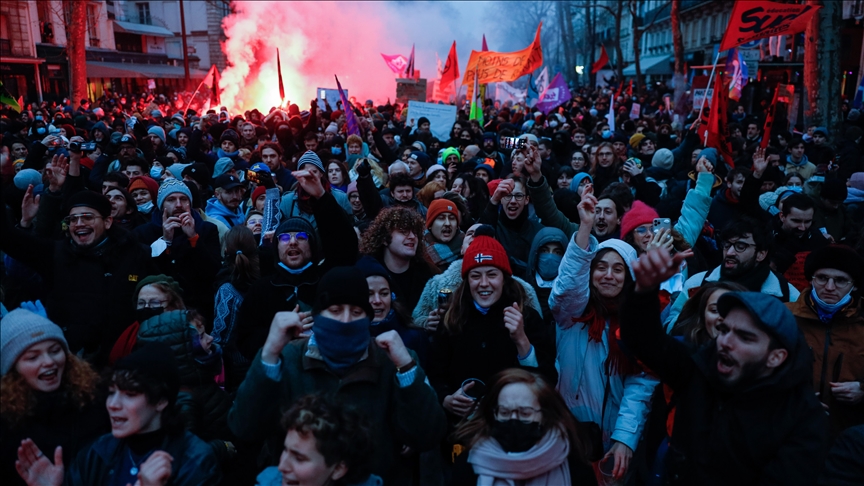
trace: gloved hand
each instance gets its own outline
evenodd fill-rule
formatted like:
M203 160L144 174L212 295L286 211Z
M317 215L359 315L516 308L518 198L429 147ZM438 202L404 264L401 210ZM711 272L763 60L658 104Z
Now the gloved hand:
M277 188L274 181L271 173L267 172L259 172L257 173L260 185L261 185L267 189Z
M21 303L20 308L27 310L48 319L47 312L40 300L36 300L35 302L30 301L26 301Z
M359 177L368 177L371 172L371 167L368 160L364 160L357 166L356 171Z

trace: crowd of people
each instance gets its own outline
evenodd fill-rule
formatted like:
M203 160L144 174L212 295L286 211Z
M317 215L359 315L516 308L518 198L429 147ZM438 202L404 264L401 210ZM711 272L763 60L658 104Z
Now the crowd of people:
M460 108L446 141L433 136L428 118L411 119L404 105L297 106L233 114L223 109L184 113L161 97L108 95L94 102L27 104L21 112L2 111L0 249L3 253L0 379L0 475L10 484L45 485L589 485L848 485L864 483L864 163L860 111L846 108L841 131L813 126L789 133L782 122L763 134L766 107L730 106L727 157L699 137L699 110L681 118L669 112L659 89L634 96L584 88L548 115L519 104L486 101L483 125ZM633 102L643 107L637 119L628 117Z

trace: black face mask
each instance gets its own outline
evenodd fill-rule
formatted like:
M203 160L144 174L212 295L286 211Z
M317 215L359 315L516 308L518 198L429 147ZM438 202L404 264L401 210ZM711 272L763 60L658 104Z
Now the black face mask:
M145 308L137 309L135 312L135 316L138 323L140 324L153 317L160 315L164 312L164 307L147 307Z
M541 424L537 422L524 423L515 418L507 421L501 421L495 420L490 425L490 435L498 441L504 451L513 453L524 452L528 450L536 444L542 437Z

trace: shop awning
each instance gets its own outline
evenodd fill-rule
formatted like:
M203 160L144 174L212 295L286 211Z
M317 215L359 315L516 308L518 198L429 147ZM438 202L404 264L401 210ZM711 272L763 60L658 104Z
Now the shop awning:
M183 66L179 66L156 64L118 63L87 61L87 78L132 78L155 79L184 79L184 70ZM208 72L190 69L190 77L194 79L203 79Z
M174 37L174 33L166 28L160 26L140 24L115 20L114 23L114 30L119 32L142 35L160 37Z
M643 75L672 75L673 71L669 61L670 59L670 55L664 55L662 56L658 56L644 57L640 59L641 70ZM635 76L636 74L635 63L624 68L623 73L624 76Z

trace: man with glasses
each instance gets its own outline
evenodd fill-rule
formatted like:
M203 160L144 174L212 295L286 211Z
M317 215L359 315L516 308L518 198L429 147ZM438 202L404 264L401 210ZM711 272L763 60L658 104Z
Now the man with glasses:
M278 225L270 243L275 268L251 285L240 308L237 320L238 349L250 362L265 343L273 317L279 312L309 311L315 300L319 278L328 270L336 266L353 265L357 258L357 235L353 228L351 220L330 192L325 191L319 176L308 171L296 171L298 182L305 192L309 194L314 218L318 225L318 233L307 219L296 217L287 218ZM268 270L262 260L262 270Z
M478 222L494 227L497 238L505 249L509 257L511 267L515 275L524 275L526 268L531 245L536 234L544 227L536 216L531 216L528 206L531 201L524 180L514 175L510 178L502 180L495 189L485 210ZM536 154L536 148L531 148L531 153ZM532 155L532 164L534 159Z
M782 276L771 269L769 255L773 240L770 230L763 222L747 217L743 217L732 222L722 230L719 236L722 259L721 265L710 271L695 274L684 283L684 287L674 302L669 315L665 322L668 327L675 323L685 303L705 282L724 281L734 282L742 285L750 291L757 292L773 296L784 302L795 302L799 296L799 291Z
M810 282L799 301L787 304L814 355L812 382L819 400L828 411L832 438L836 436L849 427L864 424L864 349L864 318L860 304L860 290L864 276L864 260L853 249L843 245L832 245L814 251L807 256L804 268L805 278Z
M12 225L3 210L0 220L3 236L0 240L0 250L39 273L43 277L45 293L43 301L50 319L62 328L73 353L83 352L83 356L97 363L103 362L112 344L127 325L135 320L131 303L138 281L151 274L158 273L149 256L149 251L127 232L115 228L111 216L111 204L105 197L95 192L84 190L71 196L65 206L64 226L67 230L67 238L57 240L42 238ZM33 203L32 185L25 195L25 205ZM62 163L63 156L55 156L52 164Z

